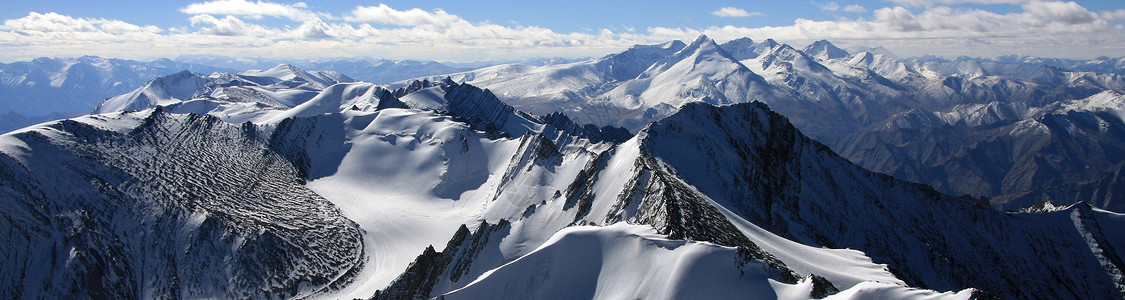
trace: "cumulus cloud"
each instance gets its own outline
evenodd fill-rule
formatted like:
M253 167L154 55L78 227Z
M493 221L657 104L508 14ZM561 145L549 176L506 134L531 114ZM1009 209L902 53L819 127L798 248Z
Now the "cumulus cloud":
M75 18L51 12L43 14L32 12L28 16L17 19L6 20L0 29L21 32L38 32L42 33L51 32L100 32L113 34L118 33L151 32L153 33L162 31L154 26L139 26L116 20L81 18Z
M1091 12L1074 2L1033 2L1023 5L1024 9L1029 13L1039 16L1045 17L1053 20L1068 24L1084 24L1091 23L1097 20L1097 15Z
M1118 10L1110 11L1102 11L1100 14L1103 19L1111 21L1125 19L1125 9L1116 9Z
M715 16L724 17L739 17L760 16L764 14L758 12L749 12L743 9L732 7L724 7L710 13Z
M874 12L875 18L879 21L900 31L921 31L925 29L912 12L900 6L897 6L893 8L881 8L875 11Z
M298 27L296 28L295 33L301 38L320 39L331 38L340 36L340 33L330 25L319 19L314 19L303 23Z
M965 3L970 4L986 4L990 5L1003 4L1013 4L1020 5L1029 3L1038 0L890 0L890 2L901 5L913 6L914 7L931 6L944 5L961 4Z
M243 0L218 0L200 3L194 3L180 9L181 12L196 15L206 14L211 15L223 15L244 16L253 19L260 19L264 16L281 17L299 21L304 21L313 19L318 17L317 13L307 10L307 4L300 2L293 4L281 4L261 1L251 2Z
M447 27L457 23L466 22L457 16L448 13L440 9L430 12L417 8L402 11L393 9L385 4L380 4L377 6L358 6L348 15L344 17L345 20L353 22L368 22L404 26L424 26Z
M262 26L254 24L249 24L233 16L227 16L221 19L216 18L210 15L203 14L192 16L190 19L192 26L201 27L199 33L211 35L228 36L242 36L257 35L275 33L275 31L272 31Z

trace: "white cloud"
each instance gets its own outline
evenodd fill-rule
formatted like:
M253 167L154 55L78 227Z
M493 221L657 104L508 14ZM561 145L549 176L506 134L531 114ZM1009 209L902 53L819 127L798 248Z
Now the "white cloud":
M1124 26L1111 26L1101 19L1089 21L1081 14L1084 10L1065 9L1041 11L1030 5L1023 11L1000 13L977 9L950 8L945 6L930 7L916 13L902 7L881 8L874 11L875 20L862 19L822 21L798 19L791 25L750 28L730 26L697 29L685 28L649 28L651 36L672 39L690 39L699 34L706 34L718 40L726 40L746 36L758 39L770 38L800 44L826 38L840 45L883 46L897 53L908 55L934 54L944 56L993 56L1016 53L1052 57L1092 57L1104 55L1119 56L1125 54L1125 31L1115 28Z
M116 20L80 18L74 18L51 12L43 14L32 12L28 16L17 19L6 20L0 29L21 32L37 32L41 33L52 32L99 32L112 34L146 32L153 33L162 31L154 26L139 26Z
M51 12L44 14L40 14L32 11L28 16L23 18L5 21L4 25L7 29L17 31L61 32L92 32L98 30L95 24L96 20L81 18L73 18L55 13Z
M468 23L459 17L448 13L440 9L430 12L425 11L417 8L401 11L391 8L385 4L380 4L377 6L358 6L348 15L344 17L345 20L353 22L367 22L405 26L424 26L447 27L457 23Z
M964 4L986 4L990 5L1003 4L1011 4L1020 5L1039 0L890 0L890 2L901 5L904 5L916 7L925 7L941 5Z
M216 0L211 2L194 3L180 9L181 12L196 15L206 14L213 15L221 15L244 16L253 19L260 19L264 16L282 17L298 21L305 21L317 18L319 14L306 10L307 4L300 2L293 4L281 4L261 1L251 2L244 0Z
M852 5L848 5L842 9L843 11L848 12L856 13L865 12L867 11L863 6L855 4L850 4Z
M1100 12L1101 18L1110 21L1120 20L1125 19L1125 9L1119 9L1112 11L1104 11Z
M842 6L836 2L833 1L825 3L812 2L819 7L821 11L829 11L833 12L840 11L855 13L865 12L867 11L863 6L856 4L851 4L846 6Z
M900 6L897 6L893 8L881 8L874 11L875 18L879 21L900 31L921 31L925 29L912 12Z
M840 6L838 3L834 2L826 2L828 3L818 4L820 6L820 10L825 11L836 11L840 10Z
M715 16L724 17L739 17L760 16L764 14L758 12L749 12L743 9L732 7L724 7L710 13Z
M254 24L249 24L233 16L227 16L221 19L216 18L210 15L204 14L192 16L190 19L192 25L201 28L199 33L211 35L228 36L242 36L272 34L277 33L277 31L268 29L262 26Z
M1091 12L1074 2L1032 2L1023 6L1026 11L1032 14L1068 24L1084 24L1091 23L1099 19L1097 15Z
M340 31L319 19L316 19L307 21L295 29L297 36L301 38L321 39L339 37L341 33L337 31Z

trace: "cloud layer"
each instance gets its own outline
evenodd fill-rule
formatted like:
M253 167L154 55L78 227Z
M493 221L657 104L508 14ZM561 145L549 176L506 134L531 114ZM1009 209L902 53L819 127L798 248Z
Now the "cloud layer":
M317 18L324 14L319 14L306 10L307 6L304 2L300 2L290 5L258 1L256 2L250 2L243 0L218 0L214 1L199 3L194 3L180 9L181 12L194 15L221 15L244 16L253 19L260 19L264 16L281 17L297 21L305 21Z
M605 29L566 33L535 26L513 26L470 22L459 16L441 9L425 10L417 8L396 9L384 4L356 7L337 16L312 10L304 3L285 4L260 1L220 0L190 4L181 8L191 26L171 28L138 25L116 20L79 18L53 13L30 13L22 18L6 20L0 26L0 61L45 56L95 55L142 59L193 54L286 58L345 57L375 57L416 59L467 60L543 56L598 56L621 50L633 44L662 42L674 39L690 40L703 33L721 41L747 36L756 39L772 38L797 45L825 38L841 45L883 46L901 55L988 56L1019 53L1043 56L1082 57L1125 55L1125 10L1091 11L1074 2L1019 0L893 0L896 5L869 10L859 5L828 2L809 7L829 12L845 12L854 17L831 20L798 19L785 26L742 27L730 25L702 28L656 27L618 32ZM709 12L715 17L743 17L761 15L731 6ZM1010 6L1012 12L1002 13L956 5L967 3ZM263 18L282 20L292 25L270 26Z

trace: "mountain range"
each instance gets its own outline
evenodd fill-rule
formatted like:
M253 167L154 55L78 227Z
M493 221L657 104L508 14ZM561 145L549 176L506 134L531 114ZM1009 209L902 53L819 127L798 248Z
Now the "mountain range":
M1013 64L1009 56L990 61L963 59L948 61L929 59L901 59L885 51L850 53L826 41L819 41L800 49L768 39L758 43L746 37L719 44L704 35L689 44L676 41L655 45L638 45L620 53L582 62L543 66L510 64L447 75L453 80L487 88L515 108L538 114L560 111L581 123L620 126L636 132L651 122L674 114L684 103L699 102L722 105L760 101L789 118L801 130L861 166L908 180L929 184L946 193L989 198L993 206L1003 209L1017 209L1047 200L1062 205L1083 201L1113 210L1124 211L1119 179L1121 135L1116 132L1123 123L1116 100L1125 90L1125 78L1116 71L1103 73L1078 71L1042 64L1030 57ZM438 81L444 75L425 78Z
M353 81L337 72L307 71L287 64L264 70L202 75L186 71L162 77L99 104L97 114L40 124L0 136L0 227L6 264L0 264L0 294L5 297L184 298L732 298L754 295L789 299L942 298L1121 298L1125 292L1120 249L1125 249L1125 216L1083 203L1056 206L1048 202L1019 213L992 209L985 198L948 196L931 187L863 169L812 138L766 101L734 102L725 93L785 94L776 84L779 76L761 76L739 64L700 67L732 55L703 37L691 44L675 43L641 47L595 62L543 67L553 69L609 70L617 78L646 73L610 89L640 109L664 115L632 132L620 127L583 125L564 113L536 114L519 110L502 90L482 89L463 77L413 81L389 86ZM657 61L643 69L634 60Z
M0 124L0 132L6 132L43 122L87 114L105 99L128 92L155 78L186 71L207 75L217 72L224 73L234 73L238 70L267 70L277 66L291 64L280 60L260 59L243 59L223 57L183 56L176 60L162 59L145 62L141 61L84 56L76 58L38 58L34 60L0 64ZM359 80L377 83L387 83L416 77L464 71L468 68L451 67L434 61L350 60L306 60L292 63L307 69L341 72ZM553 61L545 60L537 63L546 64Z
M125 93L154 78L186 70L204 73L227 70L201 65L177 62L165 59L148 62L85 56L77 58L40 58L29 61L0 64L0 115L5 115L4 121L0 123L0 132L5 132L42 122L89 113L92 108L108 97Z

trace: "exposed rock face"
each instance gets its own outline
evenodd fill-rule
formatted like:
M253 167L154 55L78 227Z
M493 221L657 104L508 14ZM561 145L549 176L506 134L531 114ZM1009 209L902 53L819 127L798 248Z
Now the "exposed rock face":
M802 135L782 116L767 109L764 104L752 103L723 107L695 104L685 106L678 114L649 126L646 145L688 183L740 216L775 233L806 244L862 250L878 262L887 263L893 272L910 284L940 290L974 287L994 294L1028 298L1046 295L1063 298L1117 298L1123 293L1119 271L1122 265L1098 243L1076 247L1074 242L1113 233L1086 225L1078 220L1103 220L1096 217L1115 215L1104 211L1095 211L1081 203L1062 211L1045 214L1011 214L1000 212L967 200L943 195L926 186L906 182L861 169L833 153L825 146ZM1068 269L1059 269L1059 257L1066 257ZM1057 286L1036 284L1042 282L1058 282Z
M805 137L784 118L759 102L720 107L691 103L676 114L641 131L634 140L592 156L567 188L548 201L562 201L562 211L549 210L550 202L529 207L513 225L512 229L502 231L483 223L476 231L496 232L483 239L463 227L441 253L427 249L393 287L376 295L381 298L435 297L464 288L469 283L452 279L448 266L469 263L477 269L462 276L482 276L484 271L502 267L511 260L498 255L448 255L481 248L479 240L493 241L483 253L505 252L501 236L528 230L525 218L574 218L573 224L609 224L622 221L649 225L670 238L703 241L738 248L746 262L759 262L763 272L779 282L798 283L800 276L734 224L735 219L748 221L780 236L812 246L862 250L910 285L940 290L978 289L973 293L989 295L1120 298L1121 264L1112 237L1118 234L1099 223L1118 224L1123 220L1113 213L1095 210L1084 204L1040 214L998 212L976 199L945 196L929 187L866 171L838 156L822 144ZM564 165L568 155L545 145L551 141L534 137L524 137L514 159L504 182L516 182L520 171ZM807 275L814 284L812 296L821 297L838 291L832 282L813 274ZM635 150L637 154L628 173L616 173L615 161ZM621 189L609 194L599 186L619 178L628 178ZM493 195L502 203L507 192L519 186L503 185ZM1058 257L1066 257L1068 269L1059 269ZM1038 285L1034 283L1056 281L1059 285Z
M1114 92L1105 92L1087 98L1058 104L1043 108L1030 108L1025 105L996 103L965 106L942 112L912 111L888 120L876 129L854 133L840 148L841 154L865 164L872 169L899 177L928 183L943 191L977 195L991 195L993 204L1005 210L1014 210L1042 201L1070 204L1082 201L1115 211L1125 210L1125 202L1117 200L1123 196L1122 183L1119 174L1125 161L1125 125L1122 121L1119 106L1125 103L1125 98Z

